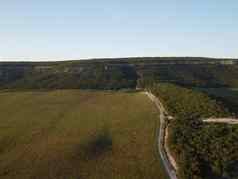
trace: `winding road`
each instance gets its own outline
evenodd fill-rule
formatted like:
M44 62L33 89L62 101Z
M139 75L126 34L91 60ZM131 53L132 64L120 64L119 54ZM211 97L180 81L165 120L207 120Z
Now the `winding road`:
M168 116L166 111L162 104L157 97L155 97L152 93L148 92L145 92L145 93L153 103L155 103L156 106L160 113L160 123L158 141L158 147L161 159L162 159L163 164L170 179L177 179L175 167L174 166L169 159L170 158L168 153L165 149L164 147L165 145L165 137L166 125L165 120L167 117Z
M166 132L167 131L166 120L168 120L172 118L172 117L168 115L167 111L165 109L159 99L150 92L145 92L145 93L149 98L156 106L160 113L160 123L158 141L158 147L160 156L162 160L163 164L170 179L177 179L176 170L178 170L178 168L174 159L170 154L168 147L166 144L166 137L167 139ZM234 124L238 124L238 119L230 118L206 118L208 119L203 119L203 122L210 123L219 123Z

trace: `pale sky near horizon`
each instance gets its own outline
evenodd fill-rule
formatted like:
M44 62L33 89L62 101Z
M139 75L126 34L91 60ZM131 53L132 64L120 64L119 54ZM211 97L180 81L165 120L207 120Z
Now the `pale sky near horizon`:
M0 60L46 60L50 59L55 60L89 58L112 57L147 56L194 56L217 57L238 57L238 0L232 0L227 1L223 0L99 0L10 0L0 0Z

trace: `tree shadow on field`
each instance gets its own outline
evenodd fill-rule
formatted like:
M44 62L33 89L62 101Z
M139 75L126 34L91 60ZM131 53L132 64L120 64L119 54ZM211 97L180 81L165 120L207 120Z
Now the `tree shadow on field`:
M87 143L83 148L84 148L84 154L86 159L93 159L97 158L106 153L112 151L112 146L113 144L112 137L109 131L108 130L104 130L95 134L92 139L90 139Z

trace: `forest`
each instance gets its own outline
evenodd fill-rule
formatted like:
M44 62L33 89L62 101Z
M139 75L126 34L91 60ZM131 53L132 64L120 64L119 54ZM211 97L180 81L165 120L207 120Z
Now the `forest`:
M139 58L104 59L80 60L56 62L0 62L0 88L3 89L57 89L109 89L133 89L139 86L143 86L142 81L163 82L172 83L188 87L201 87L210 88L231 87L233 88L238 87L238 59L219 59L187 57L141 57Z
M156 84L148 87L154 94L160 98L166 107L170 114L174 116L174 120L169 121L169 145L179 165L179 169L178 173L180 178L185 179L207 179L211 178L220 179L234 179L238 178L238 128L236 125L220 124L209 124L201 122L203 118L212 117L219 117L232 116L233 114L221 103L210 97L204 93L195 91L171 84Z

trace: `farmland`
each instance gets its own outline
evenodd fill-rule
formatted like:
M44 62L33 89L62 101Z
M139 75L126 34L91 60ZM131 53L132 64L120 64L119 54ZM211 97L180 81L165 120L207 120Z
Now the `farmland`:
M144 94L137 92L118 92L67 90L55 90L51 91L0 92L0 179L27 179L31 178L38 179L72 179L102 179L121 178L125 179L158 178L162 179L166 178L165 174L158 156L156 145L156 130L159 124L158 113L155 107Z

